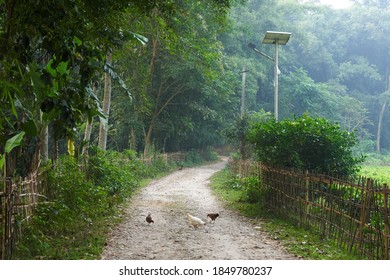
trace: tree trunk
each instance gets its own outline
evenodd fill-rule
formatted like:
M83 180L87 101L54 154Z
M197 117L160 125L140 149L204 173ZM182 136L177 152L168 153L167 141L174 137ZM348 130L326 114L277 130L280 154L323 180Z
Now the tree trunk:
M99 141L98 145L101 150L106 150L107 139L108 125L109 113L110 109L111 93L111 77L109 73L105 73L105 84L104 89L103 108L103 113L105 117L105 119L100 121L99 137ZM107 56L107 64L111 65L112 61L112 55L110 52Z
M46 125L43 129L43 131L41 137L41 141L42 157L44 161L48 161L49 159L48 145L49 140L48 142L49 137L48 126Z
M93 120L92 118L91 123L88 119L87 122L84 135L84 145L82 151L82 155L84 156L88 155L89 148L90 144L90 139L91 135L92 125Z
M131 130L129 144L130 149L135 151L136 149L137 151L137 138L136 133L134 128L131 128Z
M382 107L379 116L377 132L376 148L376 152L379 153L380 153L381 149L381 142L380 144L381 138L381 133L383 116L387 105L388 100L385 100L382 105ZM390 75L388 76L387 85L387 91L390 91Z
M173 99L182 92L184 86L179 86L173 89L171 88L175 86L175 82L171 83L167 85L165 80L164 82L161 82L160 87L157 93L155 106L150 123L147 130L145 137L145 141L144 156L146 156L152 143L152 133L155 127L159 117L162 112L166 109L168 105L170 105ZM160 97L164 95L168 90L171 90L170 94L172 94L162 103L160 103Z
M82 151L82 155L86 156L87 154L88 156L88 150L89 152L91 134L92 128L93 118L92 116L91 120L90 122L88 117L87 122L84 135L84 145ZM93 85L93 90L95 93L96 95L97 87L95 83Z
M387 101L384 101L384 102L381 109L378 122L377 136L376 147L376 152L379 153L380 153L381 149L380 143L381 139L381 135L382 121L384 113L387 103Z
M150 152L150 148L152 144L151 141L152 137L152 133L154 129L155 123L154 118L153 118L147 130L145 138L144 156L147 157L149 152Z

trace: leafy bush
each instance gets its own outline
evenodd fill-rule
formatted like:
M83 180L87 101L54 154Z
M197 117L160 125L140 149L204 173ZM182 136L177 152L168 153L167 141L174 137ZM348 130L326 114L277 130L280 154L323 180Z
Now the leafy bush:
M375 153L369 153L371 154L366 154L364 165L379 166L390 166L390 155Z
M105 151L97 150L95 155L90 157L88 165L88 177L93 181L95 186L101 186L108 193L110 200L110 205L120 202L131 194L132 190L137 186L140 175L143 171L144 165L136 159L132 159L132 156L128 157L129 153L124 154L113 151Z
M351 175L356 173L359 169L359 164L364 161L363 156L355 157L352 151L353 146L357 144L357 139L354 134L342 130L338 124L333 124L322 118L312 118L305 114L302 117L291 120L284 120L279 122L271 121L253 124L248 136L249 140L255 145L256 154L261 161L267 164L312 171L317 172L338 175Z
M30 224L23 227L23 232L22 237L17 246L15 257L24 259L45 258L55 259L58 258L64 258L69 253L72 243L79 239L80 235L87 234L98 217L107 215L111 209L108 206L109 197L107 189L101 186L95 186L93 181L88 179L76 159L72 157L64 156L54 165L52 170L48 173L47 182L50 196L48 201L44 203L40 203L36 208ZM68 243L59 245L59 242Z
M236 117L228 128L224 131L225 135L231 144L236 148L238 152L239 158L246 159L250 158L253 152L253 148L251 144L248 140L247 136L250 130L250 124L254 122L262 122L267 121L272 119L269 113L268 113L263 110L259 111L261 112L241 115Z
M204 162L203 158L197 150L190 150L187 155L187 157L186 161L189 165L200 164Z
M159 173L168 171L172 166L167 165L164 157L156 153L150 164L145 164L139 159L134 151L128 150L121 153L113 151L104 151L91 147L89 159L85 161L68 156L62 156L47 172L48 201L39 204L35 210L29 224L25 224L20 221L22 234L14 251L13 259L96 259L101 252L107 232L114 220L119 220L116 214L121 204L131 195L142 179L154 177ZM193 153L192 160L198 159L199 153ZM206 154L212 158L211 153Z
M241 200L242 202L253 203L259 203L264 197L263 189L261 188L261 184L260 180L258 176L253 176L241 178L238 176L234 177L231 177L227 184L229 188L233 189L240 190L242 195Z
M214 161L218 160L218 154L215 152L211 150L213 149L209 148L205 148L207 149L202 150L200 153L203 160L207 162L208 161Z
M120 204L133 193L134 188L138 186L140 178L145 174L145 166L131 152L119 153L111 151L104 152L97 150L92 150L88 163L82 164L73 157L67 156L62 156L48 173L47 180L49 200L38 205L30 223L22 227L22 235L16 247L14 258L19 259L35 259L39 258L50 259L73 259L96 258L101 250L107 225L113 218Z

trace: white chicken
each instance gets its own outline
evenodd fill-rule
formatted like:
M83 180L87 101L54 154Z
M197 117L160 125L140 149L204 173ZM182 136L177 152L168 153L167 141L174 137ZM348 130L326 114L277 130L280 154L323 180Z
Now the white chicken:
M188 218L190 223L194 228L198 228L200 226L204 226L205 228L206 232L207 231L206 227L205 226L206 226L206 222L203 221L199 218L191 215L187 213Z

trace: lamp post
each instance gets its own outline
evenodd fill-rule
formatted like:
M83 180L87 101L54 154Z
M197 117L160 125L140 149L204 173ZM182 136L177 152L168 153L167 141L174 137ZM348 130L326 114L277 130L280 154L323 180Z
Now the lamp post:
M248 44L248 47L252 48L255 51L269 59L273 61L274 61L274 112L275 120L278 121L278 71L279 73L278 64L278 46L281 45L286 45L292 33L288 32L268 31L267 31L263 39L262 43L265 44L273 44L275 45L275 49L274 58L271 57L265 54L258 50L257 50L255 45L251 43Z

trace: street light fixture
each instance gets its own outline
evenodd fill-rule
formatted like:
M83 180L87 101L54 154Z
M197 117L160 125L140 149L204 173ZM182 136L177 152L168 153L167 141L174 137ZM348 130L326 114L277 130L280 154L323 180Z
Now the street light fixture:
M289 39L290 39L291 33L289 32L267 31L263 39L262 43L265 44L274 44L275 46L275 54L273 59L269 56L256 49L255 45L251 43L248 44L248 47L252 48L255 51L273 61L274 61L274 112L275 120L278 121L278 71L279 73L278 64L278 45L286 45Z
M252 43L250 43L249 42L248 47L252 49L256 52L270 60L274 61L274 59L266 54L260 51L255 47L257 46Z
M274 108L275 120L278 121L278 67L278 45L286 45L291 35L291 33L287 32L283 32L267 31L262 42L264 44L273 44L275 45L274 74Z

